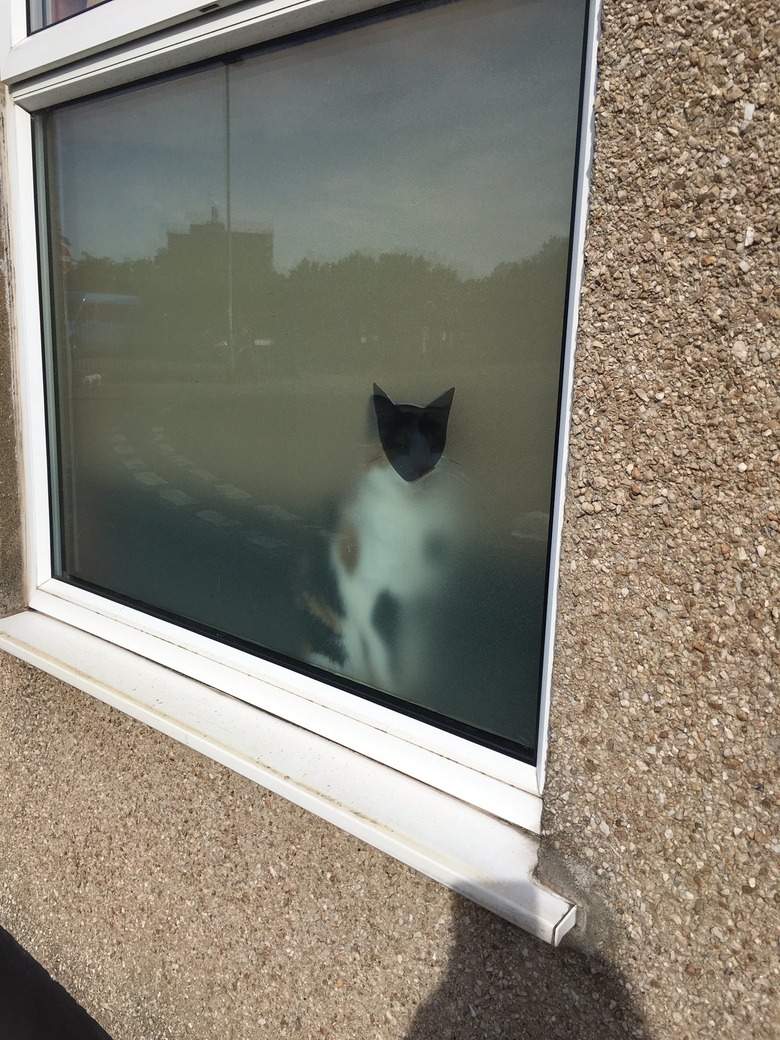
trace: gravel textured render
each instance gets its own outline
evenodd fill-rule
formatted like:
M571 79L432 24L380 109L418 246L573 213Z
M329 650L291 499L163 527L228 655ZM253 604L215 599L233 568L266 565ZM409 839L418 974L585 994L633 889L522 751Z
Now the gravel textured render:
M193 751L4 654L0 658L0 791L0 833L4 840L0 869L0 921L116 1040L298 1040L478 1040L495 1037L504 1040L614 1040L643 1035L618 973L600 958L551 947Z
M117 1040L283 1040L489 1040L618 1040L775 1040L780 1034L780 837L777 830L780 538L779 272L780 167L778 62L780 11L771 2L604 0L596 121L596 146L576 370L540 875L581 904L584 918L564 948L553 950L403 866L187 749L13 659L0 657L0 921ZM10 473L9 423L0 421L0 460ZM14 498L6 497L0 517L13 533ZM15 601L9 572L0 578L5 603Z
M780 516L779 275L780 162L777 5L764 2L614 3L604 4L596 125L596 152L577 363L558 625L549 778L545 801L543 874L577 891L592 909L592 939L620 967L653 1037L775 1038L780 1035L778 984L780 920L777 721Z

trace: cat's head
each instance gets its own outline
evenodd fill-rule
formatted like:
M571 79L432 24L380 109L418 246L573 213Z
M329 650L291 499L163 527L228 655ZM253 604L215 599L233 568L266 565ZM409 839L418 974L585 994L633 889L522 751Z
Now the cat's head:
M451 388L426 406L407 404L396 404L374 383L372 401L377 420L380 441L385 455L395 471L407 482L413 482L431 472L441 458L445 447L448 420L455 390Z

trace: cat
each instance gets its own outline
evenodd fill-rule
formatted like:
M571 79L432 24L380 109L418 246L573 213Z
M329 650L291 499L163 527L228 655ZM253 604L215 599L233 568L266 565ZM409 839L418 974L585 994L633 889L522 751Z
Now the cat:
M447 585L448 565L459 523L454 479L441 467L454 391L453 387L427 405L396 404L375 383L371 403L382 453L368 465L351 494L338 511L335 531L327 541L328 595L309 591L303 596L308 614L318 622L320 650L308 653L309 662L397 696L423 701L427 674L435 657L430 644L433 612Z

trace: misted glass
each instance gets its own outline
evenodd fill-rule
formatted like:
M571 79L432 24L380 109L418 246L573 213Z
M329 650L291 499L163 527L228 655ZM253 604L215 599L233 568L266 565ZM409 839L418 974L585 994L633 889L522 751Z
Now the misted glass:
M586 1L458 0L248 54L227 63L57 109L45 117L45 140L54 330L50 361L56 385L55 485L60 509L54 559L61 577L185 623L532 760L536 745L549 539Z

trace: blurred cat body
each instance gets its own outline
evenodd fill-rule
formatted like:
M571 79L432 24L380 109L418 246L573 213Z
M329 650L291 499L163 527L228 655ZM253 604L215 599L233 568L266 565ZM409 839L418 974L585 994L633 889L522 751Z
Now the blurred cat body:
M416 699L424 686L432 658L430 642L438 603L445 592L458 529L458 479L442 455L453 390L427 406L395 405L375 385L373 397L383 454L370 463L340 510L335 534L329 540L329 566L334 606L309 594L308 607L329 628L328 650L308 655L311 662L392 694Z

